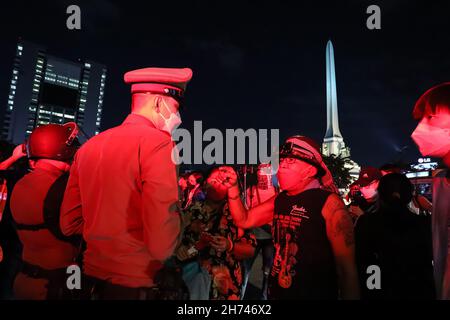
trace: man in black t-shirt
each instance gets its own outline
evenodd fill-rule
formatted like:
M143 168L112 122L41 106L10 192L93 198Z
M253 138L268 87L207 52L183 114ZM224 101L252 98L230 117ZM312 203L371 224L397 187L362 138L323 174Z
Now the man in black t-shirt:
M257 227L272 222L272 231L276 253L270 279L269 292L269 299L353 299L359 298L359 288L354 257L354 241L352 220L342 200L335 192L335 188L330 174L322 160L318 145L311 139L301 136L295 136L288 139L280 150L280 166L277 174L282 193L247 211L239 196L240 192L238 187L236 174L231 167L222 167L222 183L228 186L228 199L231 213L236 224L240 227L246 229Z

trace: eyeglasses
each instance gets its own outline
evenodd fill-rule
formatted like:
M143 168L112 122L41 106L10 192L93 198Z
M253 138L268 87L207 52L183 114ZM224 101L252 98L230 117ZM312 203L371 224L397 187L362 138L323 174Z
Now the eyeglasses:
M281 158L280 161L281 162L289 164L293 164L297 162L298 160L297 158L287 157L283 157L285 158Z
M317 161L313 153L309 150L293 143L294 142L285 142L280 149L280 158L296 158L302 160L312 160Z

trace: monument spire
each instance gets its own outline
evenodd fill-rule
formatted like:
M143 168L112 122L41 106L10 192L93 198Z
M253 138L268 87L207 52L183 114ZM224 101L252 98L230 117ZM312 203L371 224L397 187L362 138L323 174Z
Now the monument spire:
M346 147L339 126L339 122L337 101L336 78L335 72L334 51L331 40L329 40L326 49L326 82L327 104L327 128L324 140L322 146L322 153L326 156L334 155L343 158L348 158L344 166L348 169L353 181L357 179L359 175L360 169L359 165L357 163L350 159L350 148Z
M326 133L325 138L334 138L332 137L342 138L341 132L340 134L337 102L336 78L335 71L334 52L333 45L330 39L327 44L326 51L326 79L327 101L327 129Z
M327 128L322 149L323 154L328 156L332 154L345 158L350 156L350 150L346 147L341 133L339 127L339 122L337 101L336 78L335 72L334 51L331 40L329 40L326 47L326 83L327 105Z

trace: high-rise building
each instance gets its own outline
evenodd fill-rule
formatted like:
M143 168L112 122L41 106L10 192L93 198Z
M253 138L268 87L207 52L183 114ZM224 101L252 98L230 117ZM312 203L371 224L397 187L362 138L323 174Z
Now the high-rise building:
M51 123L61 124L72 121L76 122L88 137L98 134L100 130L106 79L106 69L103 65L90 61L81 61L73 62L48 54L46 48L38 45L23 41L18 42L13 67L9 93L6 108L2 114L1 137L16 144L23 143L35 127Z

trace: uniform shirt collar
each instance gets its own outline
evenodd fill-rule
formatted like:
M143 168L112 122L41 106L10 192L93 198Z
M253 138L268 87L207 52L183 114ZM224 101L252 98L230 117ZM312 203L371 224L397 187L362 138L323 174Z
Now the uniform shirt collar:
M132 114L129 114L122 124L140 124L148 126L154 128L156 128L154 124L148 119L143 116L136 114L130 113Z

